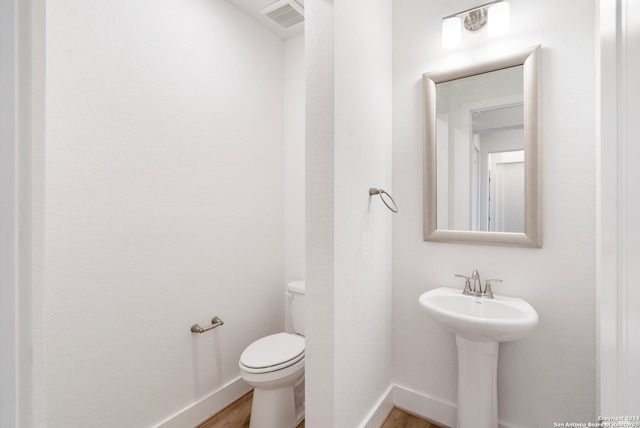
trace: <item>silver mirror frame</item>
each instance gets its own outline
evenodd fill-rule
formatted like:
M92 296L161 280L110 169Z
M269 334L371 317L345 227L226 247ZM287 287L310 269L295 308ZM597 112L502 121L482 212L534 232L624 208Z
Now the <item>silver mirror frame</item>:
M540 64L541 46L538 45L495 58L477 61L455 68L430 72L423 74L423 84L425 105L423 195L424 225L424 241L481 244L533 247L541 248L541 207L540 184L540 123L539 119L540 77ZM523 64L524 100L525 195L525 233L444 230L437 230L436 158L436 84L511 67Z

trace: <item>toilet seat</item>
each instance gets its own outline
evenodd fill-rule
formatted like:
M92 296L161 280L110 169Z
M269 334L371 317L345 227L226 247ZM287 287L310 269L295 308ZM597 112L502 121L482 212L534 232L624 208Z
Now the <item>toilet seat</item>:
M242 370L248 373L264 373L277 371L293 365L304 359L305 343L304 337L298 335L286 333L279 333L264 337L254 342L245 349L240 358L240 366Z

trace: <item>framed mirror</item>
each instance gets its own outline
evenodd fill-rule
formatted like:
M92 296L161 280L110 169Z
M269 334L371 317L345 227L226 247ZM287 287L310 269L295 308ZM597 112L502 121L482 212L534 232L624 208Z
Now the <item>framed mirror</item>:
M478 61L455 68L424 73L423 78L425 105L424 174L424 241L430 241L541 247L540 180L539 157L539 102L540 46L535 46L496 58Z

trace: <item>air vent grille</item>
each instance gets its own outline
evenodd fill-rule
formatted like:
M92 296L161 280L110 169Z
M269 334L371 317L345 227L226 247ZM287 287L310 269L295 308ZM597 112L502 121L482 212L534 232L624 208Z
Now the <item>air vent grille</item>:
M288 28L304 21L304 16L302 13L302 7L300 11L288 2L279 1L260 12L278 25L284 28Z

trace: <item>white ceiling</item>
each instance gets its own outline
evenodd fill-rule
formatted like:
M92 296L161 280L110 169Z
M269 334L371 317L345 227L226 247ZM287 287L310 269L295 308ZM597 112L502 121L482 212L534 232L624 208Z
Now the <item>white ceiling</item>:
M260 14L260 10L275 2L277 0L226 0L262 24L281 37L286 39L302 33L304 29L304 23L296 25L287 29L284 29L270 21ZM304 6L304 0L296 0L296 1Z

